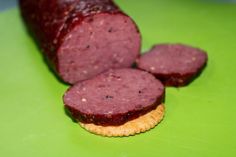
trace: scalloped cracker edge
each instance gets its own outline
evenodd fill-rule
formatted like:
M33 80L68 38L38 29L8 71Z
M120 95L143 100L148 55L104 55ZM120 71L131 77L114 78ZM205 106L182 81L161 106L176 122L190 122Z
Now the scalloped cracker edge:
M81 127L92 133L99 135L111 137L116 137L129 136L145 132L153 128L163 119L164 115L165 107L164 109L164 104L161 104L157 106L157 108L133 120L129 121L122 125L118 126L101 126L93 124L87 124L80 122L79 123Z

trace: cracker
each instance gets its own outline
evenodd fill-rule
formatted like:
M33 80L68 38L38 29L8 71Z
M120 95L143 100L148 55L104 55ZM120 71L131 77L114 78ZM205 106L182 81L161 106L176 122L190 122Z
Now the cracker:
M128 136L133 135L147 131L154 127L162 120L164 116L164 112L165 108L164 109L164 104L159 104L156 109L149 112L144 115L140 116L140 117L133 120L129 121L122 125L118 126L101 126L93 124L87 124L79 122L80 125L88 131L95 134L105 136L111 137L114 136Z

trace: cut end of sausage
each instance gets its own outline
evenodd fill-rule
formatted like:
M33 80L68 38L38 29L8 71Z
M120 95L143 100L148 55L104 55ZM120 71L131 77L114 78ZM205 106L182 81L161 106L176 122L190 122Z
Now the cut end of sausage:
M87 123L91 123L99 125L120 125L130 120L138 117L145 114L151 110L155 109L157 105L161 104L164 98L164 87L161 82L152 75L146 72L140 70L128 69L118 69L114 70L110 70L97 76L92 79L77 83L72 87L65 93L64 98L65 107L69 109L73 117L81 122Z
M141 56L137 61L137 66L141 69L149 72L153 74L159 79L167 86L184 86L191 82L201 71L205 66L207 62L207 53L200 49L181 44L162 44L154 46L149 52L148 52Z
M95 15L86 17L83 21L72 29L66 36L62 44L59 49L58 54L58 68L59 74L63 79L66 82L73 84L79 81L85 80L93 77L100 73L112 68L123 68L130 67L134 62L136 58L140 52L140 41L141 43L140 35L136 26L134 22L127 16L121 13L113 14L100 13Z

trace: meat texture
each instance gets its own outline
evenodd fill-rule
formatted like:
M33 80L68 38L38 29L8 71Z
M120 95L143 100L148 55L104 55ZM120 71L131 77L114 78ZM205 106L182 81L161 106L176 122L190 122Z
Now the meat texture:
M196 76L198 76L207 63L207 59L208 57L206 52L198 48L194 48L186 45L180 44L158 44L160 45L155 45L151 50L145 53L138 59L137 60L137 67L141 69L149 72L153 74L159 79L167 86L184 86L191 82Z
M134 62L140 51L140 45L141 39L139 31L133 20L119 9L117 5L111 0L30 0L20 0L19 2L22 16L29 29L37 41L45 56L51 66L61 79L66 82L71 84L91 78L111 68L121 68L130 67Z
M140 70L130 69L118 69L114 70L110 70L97 76L92 79L77 83L73 86L65 93L64 98L64 102L65 106L70 112L73 118L81 122L86 123L91 123L104 126L111 125L119 125L123 124L128 121L136 118L154 109L163 102L164 98L164 87L161 82L152 75L146 72Z

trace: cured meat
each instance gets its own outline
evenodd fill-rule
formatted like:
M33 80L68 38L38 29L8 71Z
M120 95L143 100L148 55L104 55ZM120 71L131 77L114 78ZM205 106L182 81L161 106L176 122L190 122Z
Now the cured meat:
M149 72L153 74L159 79L167 86L182 86L186 85L192 81L201 71L205 66L207 62L207 53L200 49L181 44L161 44L154 46L150 51L142 55L137 61L137 67L141 69Z
M111 68L123 68L130 67L134 62L140 51L140 34L134 21L128 16L122 12L112 0L32 0L20 0L19 2L22 16L27 25L34 36L48 61L54 70L62 80L68 83L73 84L77 82L91 78Z
M152 75L146 72L140 70L130 69L118 69L114 70L110 70L104 73L97 76L92 79L77 83L73 86L65 93L64 98L64 102L65 106L70 112L73 118L81 122L86 123L90 123L107 126L108 125L120 125L128 121L136 118L154 109L163 102L164 98L164 87L161 82Z

